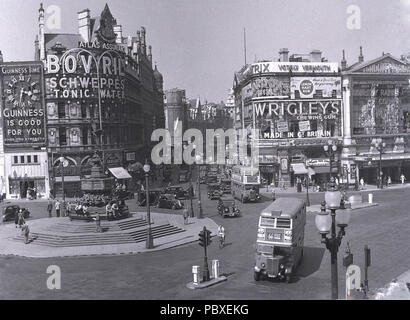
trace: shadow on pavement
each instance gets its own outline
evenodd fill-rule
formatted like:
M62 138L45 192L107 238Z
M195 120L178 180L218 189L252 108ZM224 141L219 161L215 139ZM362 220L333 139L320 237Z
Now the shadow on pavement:
M295 276L304 278L309 276L315 272L319 269L325 252L325 248L309 247L304 247L304 251L303 258L301 262L301 263L296 270Z

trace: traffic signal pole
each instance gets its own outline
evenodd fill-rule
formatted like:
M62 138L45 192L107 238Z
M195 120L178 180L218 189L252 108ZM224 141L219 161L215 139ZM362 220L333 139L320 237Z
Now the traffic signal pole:
M205 282L210 280L210 276L208 264L207 257L207 246L209 241L209 235L208 231L204 226L205 243L204 248L204 264L203 277L203 281Z
M203 278L203 282L209 281L210 280L210 276L207 258L207 246L210 245L211 241L210 236L211 232L204 226L203 230L199 233L199 245L203 247L204 247L204 259Z

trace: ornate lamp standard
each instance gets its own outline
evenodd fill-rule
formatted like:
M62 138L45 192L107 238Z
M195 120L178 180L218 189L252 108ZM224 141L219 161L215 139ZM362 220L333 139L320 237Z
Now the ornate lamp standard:
M325 153L329 158L329 163L330 169L329 168L330 179L332 176L332 162L334 158L334 156L337 150L337 145L334 144L332 140L328 140L327 145L326 144L323 148L325 152Z
M150 207L149 187L149 179L150 165L149 165L147 160L146 159L146 163L143 168L143 169L145 173L146 185L146 201L147 211L148 227L147 232L146 247L147 249L151 249L154 247L151 226Z
M343 236L345 236L345 229L348 225L350 218L350 210L340 210L336 216L336 210L340 208L341 194L337 189L333 177L331 177L328 190L325 194L325 200L322 204L320 214L316 215L315 222L318 230L322 237L322 241L331 254L331 296L333 300L338 299L338 280L337 257L338 249L341 244ZM336 224L340 229L336 236ZM326 212L326 204L331 213ZM330 233L330 239L326 235Z
M197 170L197 176L198 194L198 209L199 207L198 215L198 219L202 219L203 217L203 211L201 201L200 181L200 167L202 160L203 160L201 155L196 155L195 160L196 160Z
M379 159L379 173L378 178L379 176L378 183L378 188L383 189L383 185L382 180L383 176L382 167L382 154L383 154L386 147L386 143L382 141L383 140L379 138L372 142L373 146L378 150L380 158Z

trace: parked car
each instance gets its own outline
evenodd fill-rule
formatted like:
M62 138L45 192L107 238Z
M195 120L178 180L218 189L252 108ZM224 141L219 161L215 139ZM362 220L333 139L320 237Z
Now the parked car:
M180 200L176 199L175 195L171 194L164 194L160 196L158 202L158 208L164 208L168 209L177 210L181 209L185 206L184 205Z
M176 199L180 200L184 200L189 198L189 194L188 191L183 189L183 187L179 186L170 186L165 189L164 194L171 194L175 195Z
M240 215L240 210L236 206L234 198L231 196L224 196L219 199L218 206L218 212L223 218L228 217L235 217Z
M113 197L117 198L119 200L125 200L134 199L134 197L135 197L133 192L124 190L115 190L113 193Z
M8 205L3 208L2 217L3 222L12 221L14 221L16 218L20 209L24 210L23 211L23 215L24 219L28 219L30 215L30 213L27 209L19 207L18 205Z
M158 190L151 190L149 191L150 197L149 195L150 201L150 205L156 205L158 202L159 196L164 192L161 190L156 189ZM142 206L146 206L146 191L140 191L138 195L137 205Z
M216 183L212 183L214 184L208 184L208 198L212 200L219 199L222 195L223 194L220 188L220 184Z
M180 183L189 182L190 178L189 170L180 170L179 177L179 181Z

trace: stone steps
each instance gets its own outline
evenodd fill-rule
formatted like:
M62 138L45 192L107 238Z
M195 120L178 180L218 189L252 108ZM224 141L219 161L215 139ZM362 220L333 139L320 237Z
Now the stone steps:
M147 232L147 228L129 233L97 233L77 235L60 235L40 233L34 233L30 234L30 239L33 239L33 244L35 244L53 247L70 247L83 246L106 245L132 243L136 243L145 241ZM169 224L168 224L159 226L152 227L152 232L153 238L158 238L171 235L185 231ZM24 237L20 235L14 238L16 241L23 241ZM95 230L94 226L93 233Z

